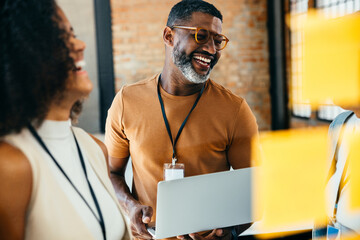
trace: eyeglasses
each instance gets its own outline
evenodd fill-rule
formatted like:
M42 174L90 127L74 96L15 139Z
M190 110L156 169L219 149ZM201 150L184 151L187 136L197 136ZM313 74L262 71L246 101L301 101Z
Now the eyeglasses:
M221 34L217 34L213 33L206 29L199 27L178 26L173 26L170 28L177 28L181 29L194 30L195 32L195 41L199 44L203 44L207 43L210 37L210 35L213 35L214 45L215 43L215 49L219 51L225 48L229 40L226 36Z

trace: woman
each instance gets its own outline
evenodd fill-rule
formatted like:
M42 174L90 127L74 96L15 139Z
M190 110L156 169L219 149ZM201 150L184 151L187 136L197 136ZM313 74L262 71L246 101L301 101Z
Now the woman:
M351 178L351 170L349 162L349 157L352 152L350 145L351 135L360 135L360 111L359 107L351 107L345 106L352 111L346 111L338 115L329 126L330 154L330 166L329 177L326 188L327 204L327 219L324 221L316 222L313 231L313 239L324 239L325 236L329 239L346 239L346 237L351 237L351 239L360 239L360 209L351 209L350 202L351 197L349 181Z
M82 68L84 64L83 55L86 44L76 38L68 20L62 11L53 0L5 0L0 3L0 165L0 239L52 239L124 239L130 237L108 175L107 154L105 145L79 128L72 127L70 118L74 120L80 109L81 101L88 96L93 87L86 72Z

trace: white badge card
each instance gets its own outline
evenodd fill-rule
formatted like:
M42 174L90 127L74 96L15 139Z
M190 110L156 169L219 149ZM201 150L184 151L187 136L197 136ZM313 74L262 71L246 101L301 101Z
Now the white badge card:
M171 163L168 163L164 164L164 180L167 181L171 180L184 178L184 164L180 163L173 164Z

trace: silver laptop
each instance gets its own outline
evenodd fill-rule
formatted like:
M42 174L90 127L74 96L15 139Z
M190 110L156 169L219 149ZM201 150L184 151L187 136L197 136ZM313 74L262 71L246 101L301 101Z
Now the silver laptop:
M252 215L252 183L253 175L257 169L255 167L242 169L201 175L168 181L163 181L158 183L157 195L156 220L155 228L148 228L149 232L157 239L165 238L219 228L248 223L256 220Z

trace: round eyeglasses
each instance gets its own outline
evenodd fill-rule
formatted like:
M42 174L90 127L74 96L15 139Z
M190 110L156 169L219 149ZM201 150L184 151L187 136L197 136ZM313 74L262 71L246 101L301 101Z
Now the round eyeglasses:
M225 48L229 40L226 36L221 34L217 34L213 33L206 29L201 27L197 27L179 26L173 26L170 28L176 28L190 30L194 30L195 32L195 41L199 44L203 44L207 43L211 35L213 36L214 43L215 47L215 49L219 51Z

